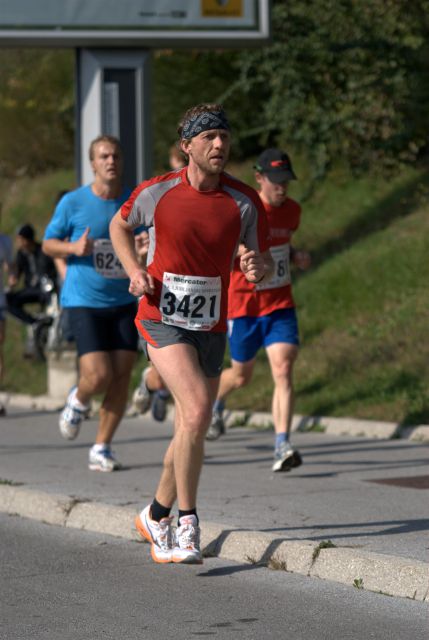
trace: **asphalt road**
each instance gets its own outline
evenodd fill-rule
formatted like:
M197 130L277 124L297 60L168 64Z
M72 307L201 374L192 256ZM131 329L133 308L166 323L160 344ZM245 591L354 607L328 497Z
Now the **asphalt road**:
M1 543L0 550L1 571L0 584L1 615L0 632L1 640L96 640L136 640L212 636L220 639L238 637L249 639L334 640L354 640L361 638L384 640L427 640L427 604L384 596L332 583L249 565L245 566L212 558L196 568L172 565L159 566L151 562L148 545L80 531L45 525L35 521L0 514Z
M201 521L221 523L233 528L266 531L292 540L331 541L338 546L426 561L429 524L426 486L428 479L429 445L396 440L391 441L329 436L322 433L296 433L292 440L303 456L304 464L290 473L272 474L271 469L274 437L272 432L234 428L216 442L206 442L206 456L199 489L198 509ZM136 512L152 500L161 471L163 456L170 440L173 427L171 422L156 423L147 416L123 419L112 446L125 469L115 474L98 474L87 470L88 450L94 440L97 420L86 420L79 436L74 442L64 441L58 433L58 413L12 410L1 421L0 478L18 483L30 488L105 503L135 507Z

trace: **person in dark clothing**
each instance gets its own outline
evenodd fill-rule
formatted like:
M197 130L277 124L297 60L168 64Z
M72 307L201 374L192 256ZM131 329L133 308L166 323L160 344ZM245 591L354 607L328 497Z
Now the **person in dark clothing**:
M18 250L16 255L14 272L9 277L9 285L11 289L6 295L8 312L26 324L33 325L38 319L24 308L27 304L37 303L44 305L47 301L47 295L42 286L43 278L47 278L51 280L55 289L57 288L57 271L53 260L42 252L41 244L35 241L35 230L31 224L25 224L17 230L17 240ZM25 285L20 289L15 289L22 277Z

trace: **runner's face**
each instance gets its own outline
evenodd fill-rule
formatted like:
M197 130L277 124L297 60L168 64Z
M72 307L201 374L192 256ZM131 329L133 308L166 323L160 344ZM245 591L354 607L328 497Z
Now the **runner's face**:
M95 175L95 179L107 184L114 183L120 180L122 175L122 156L117 146L108 142L99 142L94 149L94 156L91 164Z
M183 142L184 151L189 155L190 163L193 162L200 170L208 175L218 175L223 171L229 157L230 145L230 135L229 131L221 129L206 130L190 139Z
M281 183L277 183L270 181L266 175L257 173L256 178L260 188L260 195L263 201L273 206L280 206L286 201L289 183L287 180Z

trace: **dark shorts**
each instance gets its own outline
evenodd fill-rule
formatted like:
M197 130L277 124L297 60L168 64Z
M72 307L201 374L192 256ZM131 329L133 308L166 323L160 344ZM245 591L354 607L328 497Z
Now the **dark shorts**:
M67 311L71 332L76 342L78 355L81 356L87 353L101 351L106 352L119 350L132 351L137 351L138 345L138 334L134 322L137 307L135 303L114 307L100 308L78 307L68 307Z
M296 315L295 308L288 308L275 311L269 314L259 317L251 317L247 316L228 321L228 333L231 358L238 362L246 362L253 359L260 348L265 348L275 343L284 343L299 346L299 342L298 325Z
M185 329L171 325L167 325L160 322L145 320L139 320L140 332L140 336L146 356L149 358L147 348L148 343L155 348L160 348L171 345L183 343L193 345L197 351L199 363L206 377L217 377L221 374L226 343L226 334L206 331L196 331Z

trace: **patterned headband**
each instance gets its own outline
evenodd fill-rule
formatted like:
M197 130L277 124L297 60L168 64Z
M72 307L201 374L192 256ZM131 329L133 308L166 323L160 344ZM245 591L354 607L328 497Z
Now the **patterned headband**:
M206 111L194 116L187 120L183 126L181 137L183 139L190 139L204 131L215 129L222 129L229 130L230 127L224 111Z

